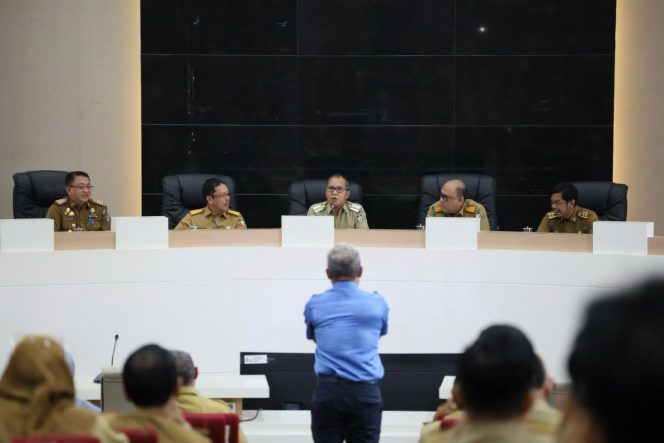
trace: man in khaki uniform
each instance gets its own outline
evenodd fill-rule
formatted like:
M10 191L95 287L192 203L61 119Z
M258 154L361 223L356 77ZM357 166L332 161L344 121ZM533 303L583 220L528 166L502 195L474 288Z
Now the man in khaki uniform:
M233 412L228 404L222 400L215 400L202 396L195 387L195 381L198 377L198 369L194 364L193 360L190 354L184 351L176 350L172 352L175 359L178 377L180 385L179 393L177 397L177 405L181 412L196 413L228 413ZM241 429L239 431L239 443L246 443L247 441Z
M240 212L229 209L231 195L227 186L224 182L218 179L212 178L205 181L202 187L202 193L204 196L207 204L204 208L192 210L181 219L174 230L195 229L247 229L246 224Z
M361 204L348 202L347 200L350 196L350 191L348 187L348 182L346 178L337 174L329 178L325 193L326 201L314 204L308 210L307 216L334 216L334 225L335 229L369 229L366 214Z
M82 171L72 171L65 176L65 189L67 197L56 200L48 209L46 217L54 220L54 231L107 231L111 229L110 215L107 206L101 201L90 198L93 187L90 183L89 175Z
M429 207L426 217L471 217L480 218L480 229L483 231L489 231L490 227L487 214L485 208L481 204L470 199L465 199L465 183L461 180L456 179L445 182L440 191L440 200Z
M114 429L133 428L150 428L157 432L159 443L210 443L209 439L190 428L177 407L176 400L178 389L177 374L175 360L171 352L156 345L146 345L133 352L128 358L123 367L123 378L126 396L137 408L133 411L127 413L109 414L109 422Z
M531 389L536 370L537 358L529 341L521 331L511 326L495 325L484 330L476 341L460 356L457 367L457 377L458 383L453 390L454 401L468 413L457 425L452 421L441 420L424 425L421 432L420 443L475 443L486 442L499 443L554 442L551 436L531 432L524 424L523 418L532 403Z
M593 222L598 221L598 216L594 211L577 206L576 202L578 198L578 191L574 185L570 183L559 183L550 193L552 211L548 212L543 218L536 232L577 233L583 233L592 234L593 228Z

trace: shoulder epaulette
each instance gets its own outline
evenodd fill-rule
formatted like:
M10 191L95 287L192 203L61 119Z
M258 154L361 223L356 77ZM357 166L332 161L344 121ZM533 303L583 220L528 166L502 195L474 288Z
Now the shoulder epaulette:
M361 205L357 203L350 203L349 205L349 209L354 212L358 212L362 209L362 205Z
M476 213L478 208L476 206L468 205L464 208L464 212L471 214L475 214Z
M556 213L555 211L551 211L547 213L548 220L549 219L553 219L557 217Z
M192 215L196 215L201 213L205 210L202 208L200 209L196 209L189 211L189 214Z
M241 215L242 214L238 211L233 210L229 209L227 212L232 215L240 217Z
M315 204L311 207L314 212L321 212L324 208L325 206L325 202L323 202Z
M92 198L90 198L89 201L90 202L94 204L101 205L99 206L104 206L104 202L103 201Z
M54 203L58 205L62 205L66 203L68 198L64 197L63 198L56 200Z

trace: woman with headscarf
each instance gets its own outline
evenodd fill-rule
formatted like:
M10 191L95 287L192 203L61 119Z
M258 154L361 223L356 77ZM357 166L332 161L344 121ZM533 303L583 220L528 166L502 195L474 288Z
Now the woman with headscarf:
M82 434L95 435L104 443L119 443L128 441L125 436L112 431L105 417L93 413L76 407L74 403L75 391L71 373L66 363L63 349L54 339L44 336L29 336L19 342L10 358L0 382L0 422L6 430L9 437L54 434Z

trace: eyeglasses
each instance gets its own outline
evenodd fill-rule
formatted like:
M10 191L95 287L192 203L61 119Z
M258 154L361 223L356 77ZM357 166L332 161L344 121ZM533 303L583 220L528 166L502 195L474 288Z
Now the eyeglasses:
M70 185L67 187L74 188L75 188L79 190L90 190L94 188L94 186L92 185L87 185L81 184L79 185Z
M453 196L441 193L440 196L441 201L446 202L447 202L451 199L457 198L459 196Z
M226 193L216 194L211 197L215 198L230 198L232 194L232 193L228 192L230 193Z
M345 187L337 186L329 186L325 189L331 193L335 194L344 192L346 189Z

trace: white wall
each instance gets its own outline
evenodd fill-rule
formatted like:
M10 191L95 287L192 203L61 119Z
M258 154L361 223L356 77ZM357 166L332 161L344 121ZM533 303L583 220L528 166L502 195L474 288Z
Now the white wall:
M141 172L140 105L140 0L0 0L0 182L0 218L12 218L12 176L15 172L38 169L83 170L89 173L95 186L94 196L109 203L112 215L140 215Z

